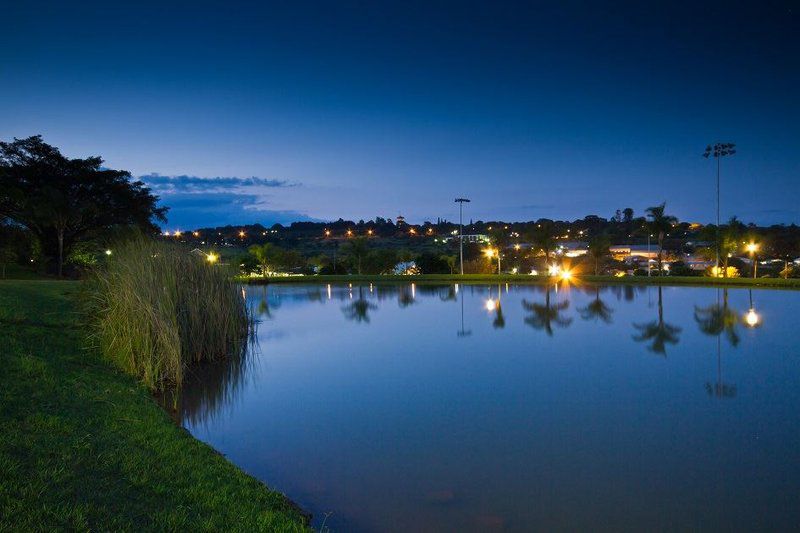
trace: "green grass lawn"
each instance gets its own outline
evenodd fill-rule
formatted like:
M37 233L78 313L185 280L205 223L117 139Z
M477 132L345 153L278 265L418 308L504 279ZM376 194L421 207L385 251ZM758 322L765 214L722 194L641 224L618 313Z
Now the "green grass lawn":
M284 496L269 489L175 425L143 387L105 362L93 351L84 349L86 332L76 312L75 297L80 287L76 282L42 281L0 281L0 514L0 530L169 530L306 531L305 518Z
M268 278L239 278L243 281L252 284L277 283L376 283L396 282L490 284L495 283L544 284L553 282L553 278L545 276L534 276L519 274L488 275L480 274L451 275L446 274L425 274L412 276L394 275L329 275L307 276L279 276ZM718 278L695 276L686 277L676 276L653 277L641 276L626 276L622 277L606 276L582 275L573 278L571 282L578 283L648 284L708 286L730 286L753 287L788 288L800 289L800 278L783 279L779 278Z

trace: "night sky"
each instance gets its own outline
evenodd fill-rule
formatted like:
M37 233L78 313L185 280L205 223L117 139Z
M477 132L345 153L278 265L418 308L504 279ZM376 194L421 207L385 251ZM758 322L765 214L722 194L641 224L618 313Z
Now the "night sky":
M763 223L800 223L800 3L740 3L640 2L603 7L587 2L551 2L539 5L502 2L282 3L188 2L178 5L139 1L120 8L112 2L6 2L0 14L0 140L39 134L70 156L103 155L108 165L144 177L172 208L168 229L224 224L405 215L412 222L458 217L454 197L469 196L468 218L491 220L575 219L591 213L610 218L616 209L632 206L639 215L645 207L666 201L668 211L686 221L713 222L715 197L713 163L701 157L706 145L715 141L737 142L739 153L723 162L722 216Z

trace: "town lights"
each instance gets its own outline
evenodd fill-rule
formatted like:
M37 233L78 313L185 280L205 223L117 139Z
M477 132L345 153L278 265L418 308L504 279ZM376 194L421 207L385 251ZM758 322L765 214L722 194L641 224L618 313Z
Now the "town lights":
M350 237L353 235L353 231L350 229L348 229L346 233L347 236Z
M245 232L243 231L239 231L238 235L240 238L244 238L245 236Z
M200 235L198 231L193 231L192 234L194 237L199 237L199 235Z
M368 229L367 232L368 235L371 236L372 236L374 232L373 231L372 229Z
M327 237L329 237L331 235L331 231L329 229L325 229L324 231L324 235Z

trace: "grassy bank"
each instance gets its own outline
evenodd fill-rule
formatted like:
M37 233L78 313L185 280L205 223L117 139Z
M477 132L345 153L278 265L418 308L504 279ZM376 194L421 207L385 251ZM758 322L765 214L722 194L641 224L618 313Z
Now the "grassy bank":
M141 385L100 358L97 353L82 349L86 332L75 313L74 297L78 290L78 283L50 281L0 281L0 495L0 530L172 530L305 531L304 518L284 496L269 489L175 425Z
M395 283L399 282L412 283L453 283L476 284L508 283L521 284L544 284L552 282L553 278L545 276L515 275L510 274L498 275L468 274L462 275L432 274L411 276L397 275L337 275L297 276L262 278L241 278L241 281L251 284L304 283ZM800 279L764 278L723 278L668 276L660 277L632 276L618 277L585 275L573 277L572 283L588 283L654 285L684 285L714 287L719 286L800 289Z

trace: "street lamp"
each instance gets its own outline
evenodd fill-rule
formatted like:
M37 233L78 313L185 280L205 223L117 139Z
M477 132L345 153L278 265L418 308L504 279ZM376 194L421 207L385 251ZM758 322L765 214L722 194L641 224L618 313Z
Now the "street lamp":
M464 198L456 198L454 202L459 203L459 236L460 258L460 272L462 276L464 274L463 261L463 203L469 203L471 200Z
M714 157L717 161L716 184L716 198L717 202L716 217L716 266L719 270L720 255L720 159L725 156L734 155L736 151L734 143L716 143L713 145L708 145L703 154L704 158Z
M755 254L758 250L758 246L755 242L750 242L746 247L747 252L750 254L753 265L753 278L756 278L757 272L757 263Z
M501 258L500 249L496 250L492 248L488 248L483 251L486 257L490 259L496 255L498 264L498 276L501 272Z

